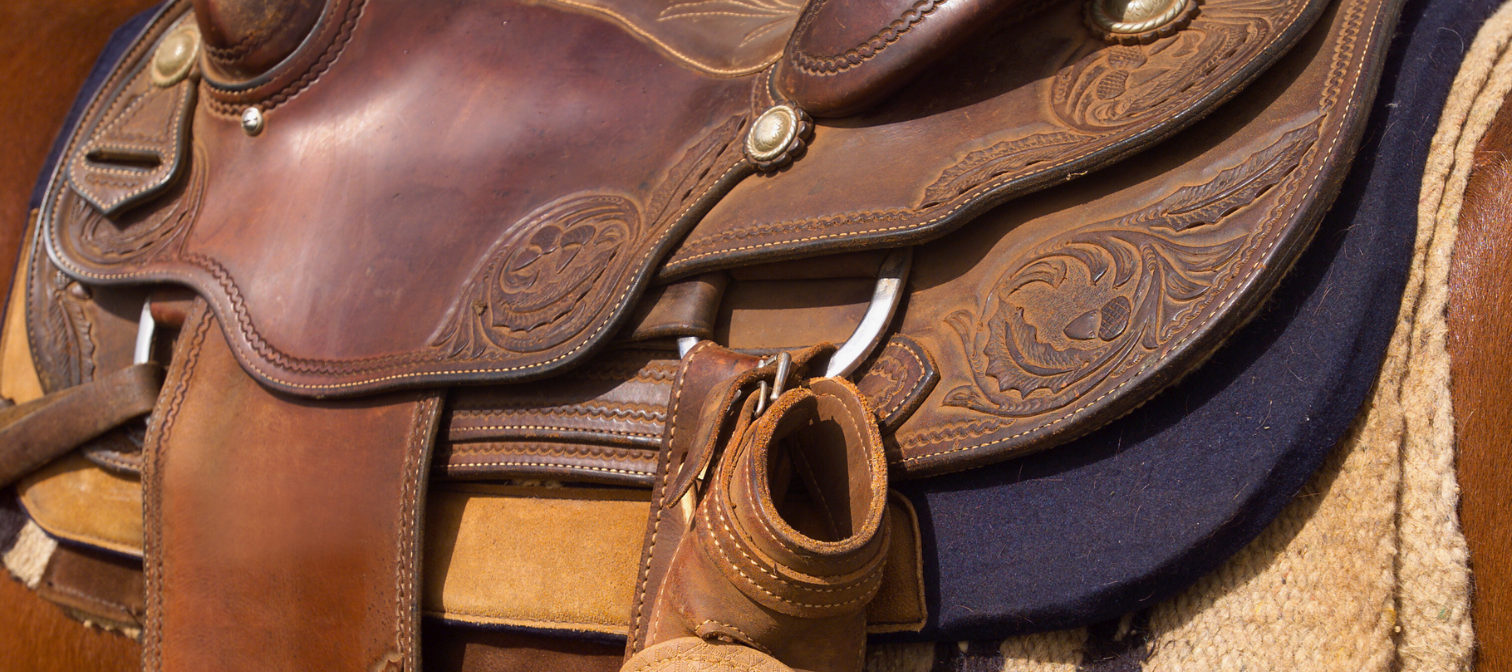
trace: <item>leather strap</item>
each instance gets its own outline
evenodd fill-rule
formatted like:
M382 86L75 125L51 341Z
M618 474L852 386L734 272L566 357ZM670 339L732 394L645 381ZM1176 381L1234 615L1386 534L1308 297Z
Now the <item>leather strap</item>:
M136 417L151 411L161 386L162 370L154 363L135 365L100 378L56 392L20 405L0 408L0 488L74 448Z
M214 317L199 300L187 317L146 442L143 474L147 605L144 639L144 668L151 671L210 670L418 670L418 541L428 459L439 417L440 395L436 392L402 393L351 401L310 403L274 393L256 383L237 363Z

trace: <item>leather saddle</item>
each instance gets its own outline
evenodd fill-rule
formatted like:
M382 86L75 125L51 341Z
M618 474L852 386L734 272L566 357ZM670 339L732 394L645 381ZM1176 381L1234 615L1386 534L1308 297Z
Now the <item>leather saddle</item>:
M1053 449L1127 414L1194 370L1258 310L1307 245L1342 182L1361 132L1400 3L1396 0L807 0L559 0L480 2L173 0L156 11L83 108L49 177L5 325L6 392L36 388L31 400L1 411L0 484L15 480L26 512L54 538L132 558L139 608L103 614L86 599L58 598L95 619L141 627L147 668L418 669L420 613L479 626L627 638L627 670L687 665L860 670L866 634L919 631L929 616L920 527L932 521L888 484L936 478Z

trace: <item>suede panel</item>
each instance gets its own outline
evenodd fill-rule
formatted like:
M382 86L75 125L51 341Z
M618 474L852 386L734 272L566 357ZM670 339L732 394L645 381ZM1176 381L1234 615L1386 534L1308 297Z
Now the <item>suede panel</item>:
M139 558L142 554L142 506L140 481L136 478L105 471L74 451L24 478L17 487L22 505L36 523L54 537Z

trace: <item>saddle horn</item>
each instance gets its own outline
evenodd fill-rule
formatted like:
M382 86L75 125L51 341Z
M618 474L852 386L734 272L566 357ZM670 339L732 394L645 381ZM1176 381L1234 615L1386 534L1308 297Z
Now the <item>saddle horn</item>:
M1026 13L1041 4L1038 0L810 0L800 17L776 71L775 83L779 92L815 117L838 117L861 112L899 88L924 69L1005 15Z
M323 0L193 0L194 15L205 46L205 62L219 81L232 82L247 82L268 72L294 52L312 31L325 10L327 3Z

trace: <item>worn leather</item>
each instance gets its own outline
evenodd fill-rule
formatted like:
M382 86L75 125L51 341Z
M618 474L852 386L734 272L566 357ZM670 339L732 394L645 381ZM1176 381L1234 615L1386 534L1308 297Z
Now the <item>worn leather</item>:
M314 29L331 4L318 0L194 0L194 19L198 25L204 43L205 61L214 77L236 83L251 81L268 72L293 53Z
M860 670L864 659L865 607L880 589L888 546L886 461L874 413L851 384L836 379L817 379L783 393L758 415L758 400L769 388L752 386L766 375L767 367L741 369L739 355L702 343L689 354L679 374L677 400L680 412L674 412L647 526L647 543L627 654L633 667L637 656L664 642L693 637L743 644L803 670ZM692 437L677 438L677 429L693 429Z
M38 594L45 599L61 606L77 617L107 627L129 631L139 631L145 610L144 578L137 560L86 547L60 544L50 556L38 588Z
M67 274L105 284L173 281L196 287L231 329L234 352L258 380L289 393L322 397L455 382L520 381L548 375L589 358L623 325L662 259L698 219L700 230L660 272L664 277L791 255L909 242L939 235L996 203L1136 151L1192 122L1273 62L1317 17L1322 1L1295 0L1273 9L1211 5L1184 35L1192 58L1142 65L1167 76L1139 89L1176 92L1128 116L1103 106L1082 110L1103 77L1094 74L1064 93L1060 115L1045 119L1038 89L999 81L970 88L991 94L972 107L944 96L900 93L868 121L819 128L806 155L785 172L754 180L742 143L750 120L774 103L765 74L722 78L665 64L663 52L595 15L531 5L444 11L435 3L370 2L333 4L301 47L250 89L221 86L208 73L193 118L182 192L105 223L70 190L53 185L40 217L50 254ZM771 207L827 221L822 236L792 243L742 238L733 248L694 253L711 236L723 241L732 222L709 207L742 210L740 226L766 227ZM1002 50L1000 40L972 43L1011 59L993 72L1029 72L1053 62L1073 76L1109 56L1100 39L1066 41L1064 58L1046 59L1043 50ZM66 155L78 155L79 139L114 121L106 101L141 68L169 20L186 7L175 5L141 42L90 110ZM894 217L884 236L843 212L851 204L886 213L933 181L939 194ZM1023 30L1032 35L1087 34L1075 12L1058 12ZM1034 160L1016 149L1026 128L1068 123L1089 129L1034 135ZM266 126L255 138L241 131L240 115L248 106L260 109ZM407 52L381 46L408 43L417 24L443 31ZM589 66L575 61L585 54L606 55ZM427 225L439 211L447 213L445 227ZM755 186L721 199L737 182ZM320 153L305 152L305 140L319 142ZM533 91L539 96L509 97L504 92Z
M503 486L491 483L435 483L426 498L421 614L454 624L623 637L630 627L627 605L632 602L638 580L649 493L643 489L524 486ZM136 477L101 468L78 456L68 456L29 476L18 486L24 511L50 535L79 548L105 549L112 557L131 558L136 577L116 576L136 589L113 582L74 586L86 595L115 603L125 590L142 590L142 487ZM918 631L926 617L920 533L916 513L902 495L889 494L890 548L879 593L867 606L867 629L870 634ZM110 620L112 611L98 612L81 603L69 607L87 617Z
M440 404L436 393L421 392L332 404L312 404L283 396L258 385L235 361L215 319L201 301L185 323L147 439L143 477L147 611L143 637L144 665L147 670L348 670L417 669L421 507Z
M792 672L792 668L772 656L752 647L719 641L710 641L694 637L682 637L657 644L638 653L626 661L620 672L694 672L706 670L717 671L766 672Z
M138 476L102 468L78 454L69 454L30 474L15 485L20 502L32 520L55 538L132 557L141 557L143 542L142 489Z
M132 366L75 387L71 387L22 404L0 408L0 487L7 486L17 478L132 419L150 412L157 399L162 373L161 367L151 362Z

